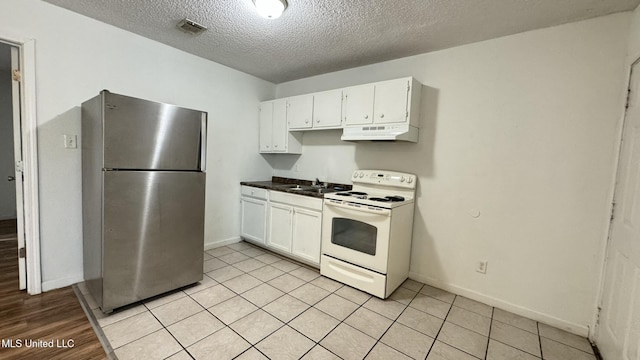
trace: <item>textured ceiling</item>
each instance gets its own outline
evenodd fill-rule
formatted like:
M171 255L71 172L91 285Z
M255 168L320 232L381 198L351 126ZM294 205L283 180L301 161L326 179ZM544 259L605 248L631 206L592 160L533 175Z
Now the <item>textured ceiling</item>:
M51 3L160 42L275 83L283 82L320 74L451 47L521 32L633 9L639 4L640 0L363 0L288 0L289 5L282 16L275 20L262 19L256 12L250 0L44 0ZM196 36L186 34L176 28L176 23L186 17L208 27L208 31Z

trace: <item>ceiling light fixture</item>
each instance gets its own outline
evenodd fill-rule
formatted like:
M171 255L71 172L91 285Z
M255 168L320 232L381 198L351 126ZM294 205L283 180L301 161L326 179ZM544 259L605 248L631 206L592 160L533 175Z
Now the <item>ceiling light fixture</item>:
M178 22L176 26L181 30L185 32L193 35L197 35L207 30L205 26L198 23L194 21L184 18L184 19Z
M269 19L274 19L279 18L288 5L286 0L253 0L255 6L259 14L263 17Z

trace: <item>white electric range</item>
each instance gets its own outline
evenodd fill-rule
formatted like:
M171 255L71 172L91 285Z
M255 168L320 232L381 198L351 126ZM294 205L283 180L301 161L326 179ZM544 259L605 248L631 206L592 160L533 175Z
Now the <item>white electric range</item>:
M325 194L322 227L322 241L321 274L379 297L386 298L408 277L414 212L414 201L416 182L416 175L380 170L357 170L352 175L353 188L351 191Z

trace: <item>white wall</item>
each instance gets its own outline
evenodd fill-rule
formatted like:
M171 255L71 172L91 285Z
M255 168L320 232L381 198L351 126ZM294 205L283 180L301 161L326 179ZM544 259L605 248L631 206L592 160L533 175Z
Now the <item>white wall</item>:
M406 76L414 76L424 84L419 143L342 143L337 132L305 132L303 156L274 159L275 175L348 181L353 168L378 168L415 173L419 176L411 263L411 277L585 335L594 314L610 205L613 174L618 141L630 13L622 13L387 62L281 84L276 88L280 97ZM489 262L486 276L475 272L475 263L482 259ZM481 216L474 219L470 214L476 208Z
M632 15L629 43L628 50L628 54L629 62L631 63L640 57L640 5L633 11Z
M81 155L79 149L63 149L62 134L80 134L80 103L105 89L115 92L207 111L209 115L209 138L207 172L205 244L237 238L239 231L239 180L270 177L272 171L267 162L257 153L258 131L257 127L258 101L273 97L275 86L270 83L217 64L37 0L5 0L0 3L0 38L10 36L36 39L37 96L42 266L43 290L63 286L82 280L81 177Z
M12 219L16 219L16 201L15 182L8 182L6 177L15 174L14 169L13 130L12 91L11 73L10 68L0 69L0 220ZM10 59L11 55L10 46L5 44L0 43L0 57L6 59Z

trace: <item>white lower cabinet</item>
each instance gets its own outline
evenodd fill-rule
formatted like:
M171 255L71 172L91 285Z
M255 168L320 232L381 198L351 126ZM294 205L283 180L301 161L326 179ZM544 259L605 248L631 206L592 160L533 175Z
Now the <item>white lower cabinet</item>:
M269 221L268 228L269 228L266 245L270 248L283 252L312 265L319 266L321 237L322 207L322 199L270 190L270 201L268 205Z
M270 203L269 208L270 224L267 245L275 249L289 253L291 252L292 238L292 224L293 208L287 205L275 203Z
M293 239L291 252L295 255L305 259L315 264L319 264L320 260L321 228L322 216L322 212L298 208L294 208L293 215Z
M321 243L322 215L323 199L247 186L242 186L241 207L241 235L244 239L293 258L318 267L320 263Z
M264 189L242 186L241 207L241 236L246 239L261 244L265 244L267 236L267 197L268 191Z

